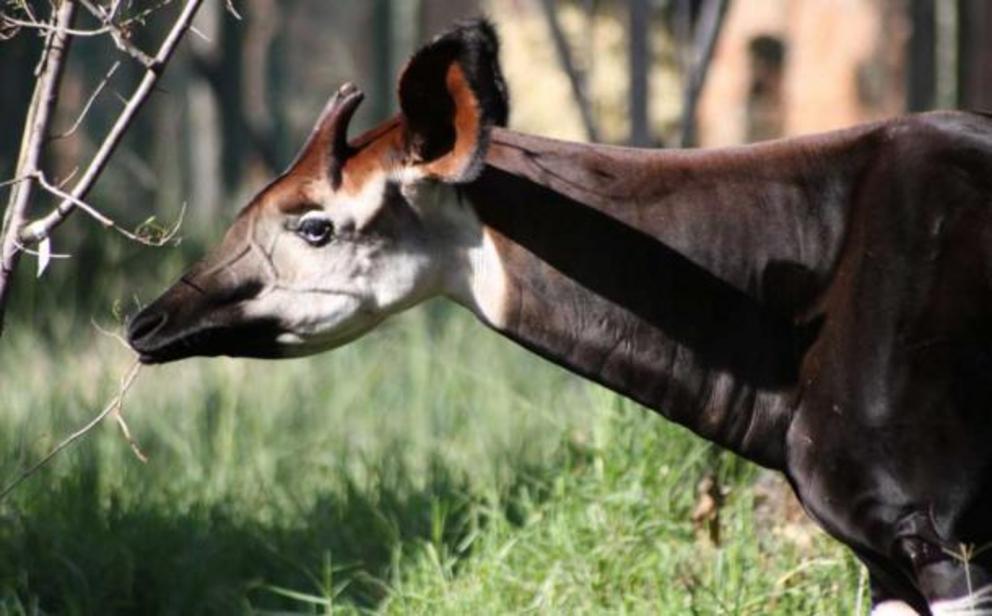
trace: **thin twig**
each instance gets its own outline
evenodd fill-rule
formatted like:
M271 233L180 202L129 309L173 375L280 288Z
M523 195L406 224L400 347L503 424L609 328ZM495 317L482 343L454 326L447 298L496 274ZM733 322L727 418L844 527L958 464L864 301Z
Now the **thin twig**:
M41 257L41 253L28 247L19 244L18 247L22 252L31 256ZM49 253L46 258L61 259L69 259L73 255L66 253Z
M121 408L119 407L111 413L120 428L123 435L135 456L143 463L148 463L148 457L144 454L137 441L133 436L121 412ZM102 327L97 323L95 319L91 319L91 323L98 332L114 340L129 351L132 349L122 334Z
M69 129L52 137L54 139L61 139L70 136L75 133L88 113L94 102L106 86L120 65L120 61L116 61L110 68L89 98L78 116L72 125Z
M202 40L208 43L212 43L212 40L204 33L195 26L191 25L190 27L190 31L197 36Z
M133 436L121 412L121 408L119 407L113 410L111 414L120 428L123 435L135 456L143 463L148 463L148 457L144 454L135 438Z
M19 183L25 180L31 176L23 176L21 177L17 177L1 182L0 183L0 188L2 188Z
M160 48L155 57L155 66L148 70L98 150L86 171L74 187L71 193L72 199L65 199L47 215L29 225L30 233L22 234L21 241L25 243L34 242L49 236L52 230L63 222L85 196L100 175L136 114L151 93L161 74L161 69L168 62L182 37L185 33L203 0L187 0L186 4Z
M99 36L111 32L111 26L103 26L99 28L83 30L84 29L61 28L57 25L35 21L24 20L16 18L4 13L0 13L0 21L12 26L22 28L33 29L45 32L59 32L72 36L88 37Z
M53 185L47 180L43 173L39 171L33 176L45 190L56 196L69 202L91 216L106 228L114 230L125 237L131 240L147 246L160 247L170 242L177 234L183 222L186 210L186 204L182 205L180 212L174 225L167 231L158 236L138 231L134 232L124 229L113 220L100 212L96 208ZM33 242L38 242L49 237L46 230L37 221L24 227L21 236L31 238ZM145 227L148 223L143 223L139 228ZM20 245L20 249L24 249L24 245Z
M4 500L15 488L50 462L55 456L85 435L108 416L115 411L119 413L123 403L124 397L134 381L142 365L139 361L135 361L121 382L119 392L102 411L81 428L67 437L57 445L45 456L17 477L0 492L0 503Z
M64 178L57 183L56 186L61 189L69 182L71 181L74 176L78 173L79 169L78 167L74 167L72 171Z
M102 225L108 228L115 227L114 221L101 213L85 202L62 190L48 181L43 172L39 171L34 174L34 177L43 188L60 199L70 202L94 218ZM39 241L49 236L45 235L43 236L33 236L34 241ZM23 236L29 232L29 228L34 225L30 225L20 234ZM32 234L38 231L31 231Z
M226 4L226 8L229 13L236 19L241 22L242 16L235 8L233 4L233 0L225 0Z

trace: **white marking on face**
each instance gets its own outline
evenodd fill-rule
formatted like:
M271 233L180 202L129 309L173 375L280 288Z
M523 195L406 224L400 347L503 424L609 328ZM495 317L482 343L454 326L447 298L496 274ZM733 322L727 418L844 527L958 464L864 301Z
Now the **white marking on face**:
M963 597L950 600L941 600L929 605L934 616L992 616L992 585L987 585Z
M382 206L387 182L386 174L379 174L372 178L368 179L362 186L358 193L353 195L341 194L333 196L329 201L329 210L345 213L350 217L355 229L360 231L366 228L380 210Z
M871 612L871 616L918 616L918 612L907 604L901 601L893 600L881 602L874 607Z
M444 294L467 307L496 328L505 324L508 281L495 241L482 225L472 207L461 198L456 187L427 179L399 186L403 201L389 192L389 182L384 172L379 178L371 178L358 194L328 194L319 208L288 221L282 217L259 228L256 240L269 274L263 291L240 307L246 319L275 319L281 331L277 339L288 355L303 355L342 346L378 325L381 321L434 295ZM321 219L331 221L326 238L320 225L300 223Z

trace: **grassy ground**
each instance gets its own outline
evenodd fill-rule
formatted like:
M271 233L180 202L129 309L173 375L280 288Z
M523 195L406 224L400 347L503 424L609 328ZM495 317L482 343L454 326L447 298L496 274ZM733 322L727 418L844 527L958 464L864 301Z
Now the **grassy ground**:
M347 348L310 359L272 363L226 359L196 360L142 371L129 397L124 414L151 461L139 463L111 422L101 426L0 504L0 614L67 613L307 613L380 611L387 614L608 613L685 614L852 614L859 604L860 568L838 546L789 516L778 487L755 469L629 402L544 363L486 330L460 311L436 303L394 320L381 331ZM116 342L75 321L40 335L28 327L13 327L0 346L0 477L3 483L100 410L132 359ZM691 522L697 483L710 472L729 490L721 514L722 545L715 547Z

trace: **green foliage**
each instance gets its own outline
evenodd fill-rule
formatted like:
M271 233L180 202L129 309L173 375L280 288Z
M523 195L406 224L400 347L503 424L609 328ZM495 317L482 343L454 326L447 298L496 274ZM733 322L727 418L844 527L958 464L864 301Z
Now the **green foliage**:
M151 461L140 464L112 422L102 425L0 504L0 614L359 612L450 614L484 613L851 614L856 606L861 570L839 547L817 534L808 546L788 539L776 521L758 519L753 492L757 469L713 448L657 416L537 359L480 326L460 310L436 303L399 318L361 342L320 357L276 363L225 359L195 360L143 370L127 401L124 415ZM14 322L0 347L0 479L3 483L96 413L113 394L130 360L128 352L78 319L43 338ZM719 549L695 534L691 520L699 478L713 471L730 490L721 516L725 542Z

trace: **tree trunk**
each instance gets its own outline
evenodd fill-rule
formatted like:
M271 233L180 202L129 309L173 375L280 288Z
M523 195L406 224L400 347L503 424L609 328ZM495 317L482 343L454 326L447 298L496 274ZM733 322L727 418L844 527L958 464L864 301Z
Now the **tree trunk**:
M964 108L988 111L992 111L992 3L985 1L974 1L964 1L959 4L960 32L960 77L959 81L960 105Z
M629 97L630 130L629 141L630 145L644 147L651 145L651 140L648 109L649 87L649 73L651 54L649 37L650 15L649 0L629 0L629 74L630 80Z
M908 41L907 106L910 111L920 111L932 108L935 100L936 56L936 24L934 0L911 0L910 17L912 28L911 35Z

